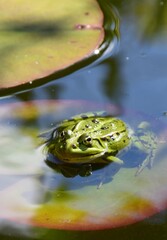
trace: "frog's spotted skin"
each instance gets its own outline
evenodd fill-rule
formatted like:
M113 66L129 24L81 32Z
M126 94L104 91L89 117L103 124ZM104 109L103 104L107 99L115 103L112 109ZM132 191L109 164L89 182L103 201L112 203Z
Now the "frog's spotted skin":
M147 154L146 158L138 169L136 176L148 165L152 165L156 149L155 137L152 132L145 128L144 124L140 124L135 134L130 136L128 127L126 125L122 120L109 116L102 116L102 112L98 113L87 113L75 116L71 119L65 120L58 125L53 131L51 137L47 140L46 144L48 153L50 153L57 157L61 161L69 163L81 163L103 161L111 161L121 163L124 161L116 157L117 153L128 146L133 145L143 151Z

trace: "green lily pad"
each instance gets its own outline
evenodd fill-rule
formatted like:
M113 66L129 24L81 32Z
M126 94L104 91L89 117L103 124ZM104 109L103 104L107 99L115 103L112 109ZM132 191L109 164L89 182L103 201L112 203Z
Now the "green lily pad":
M0 105L0 152L1 156L0 169L0 219L6 219L12 226L12 222L20 224L27 224L30 226L41 226L47 228L85 230L103 229L117 227L127 225L144 219L166 208L167 206L167 190L166 186L167 182L166 173L167 163L166 159L167 155L166 146L167 132L167 128L166 124L158 120L153 120L143 114L126 111L122 114L116 106L96 104L91 102L77 101L61 101L41 100L43 101L22 102ZM146 120L150 122L158 138L158 149L154 164L152 169L145 168L140 175L136 177L135 174L137 167L133 153L128 154L128 161L121 167L112 163L102 168L96 169L91 176L85 177L77 176L68 178L46 165L44 161L46 157L39 145L41 140L36 136L46 130L53 127L56 122L75 114L88 111L99 111L104 110L118 116L134 127L141 121Z
M82 1L74 0L64 0L60 1L54 0L29 1L25 0L20 1L16 0L14 1L10 0L6 2L0 0L0 7L1 11L0 20L0 58L1 62L0 71L0 86L1 90L29 83L31 87L34 80L43 78L47 76L60 71L88 57L93 54L94 50L100 46L104 38L103 19L103 14L96 0L86 0Z

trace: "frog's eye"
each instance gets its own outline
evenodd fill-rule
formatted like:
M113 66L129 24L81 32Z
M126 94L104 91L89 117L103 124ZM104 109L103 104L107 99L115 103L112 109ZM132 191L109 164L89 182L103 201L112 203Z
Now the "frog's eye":
M79 143L81 143L87 146L91 146L92 144L92 138L89 136L85 134L82 134L79 139Z
M90 136L86 136L83 140L83 143L88 146L92 145L92 138Z

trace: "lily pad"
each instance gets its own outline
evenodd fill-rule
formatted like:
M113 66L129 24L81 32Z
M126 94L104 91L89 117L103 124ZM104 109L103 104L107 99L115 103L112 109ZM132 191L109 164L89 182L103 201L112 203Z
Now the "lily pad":
M110 105L104 105L81 101L61 101L41 100L43 101L22 102L0 105L0 134L1 138L0 147L1 158L0 167L0 218L8 221L9 225L20 223L30 226L41 226L47 228L85 230L103 229L124 226L147 218L167 207L167 191L166 186L167 182L166 173L167 163L166 159L167 155L166 147L167 125L159 120L153 119L144 114L136 113L132 111L126 111L122 114L116 106ZM45 155L39 146L40 140L37 135L46 130L53 127L56 122L75 114L90 111L98 111L105 110L114 115L117 115L133 127L137 126L139 122L145 120L149 121L158 138L158 149L152 169L145 168L136 178L135 174L137 167L135 155L132 151L129 155L123 166L119 167L112 163L102 168L96 169L91 176L85 177L78 176L67 178L52 168L45 164Z
M0 71L0 86L1 90L8 88L13 88L28 83L31 87L34 80L41 79L47 76L60 71L92 55L96 49L100 46L104 39L103 18L103 14L96 0L86 0L82 1L74 0L60 0L62 1L52 0L31 1L23 0L10 0L6 2L1 0L0 5L1 12L0 19L0 58L1 62Z

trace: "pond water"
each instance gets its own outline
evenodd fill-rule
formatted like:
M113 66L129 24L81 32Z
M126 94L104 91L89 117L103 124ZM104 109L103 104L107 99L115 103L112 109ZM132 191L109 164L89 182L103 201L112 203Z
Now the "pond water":
M12 124L21 126L20 131L25 132L30 130L35 136L39 133L33 129L32 125L40 126L41 131L45 130L54 117L57 121L63 118L63 113L66 112L67 117L72 113L77 113L81 110L92 110L111 107L111 112L124 118L135 118L138 116L142 119L146 116L155 126L156 132L161 135L161 140L165 141L167 136L167 66L167 30L166 26L167 20L167 2L158 0L144 0L140 1L134 0L115 1L105 0L99 2L105 13L106 11L106 21L108 21L108 13L115 17L115 24L119 29L119 33L114 36L108 50L104 54L97 62L79 69L64 77L62 77L42 86L1 98L0 101L1 106L8 103L7 108L13 103L25 104L31 101L40 100L42 105L44 100L57 101L56 110L56 114L47 118L31 119L18 120L13 114L16 109L12 110ZM132 221L133 224L126 224L115 228L101 229L101 231L94 231L90 227L89 231L75 231L45 228L39 224L39 227L28 226L20 220L15 222L15 217L12 217L2 222L2 226L0 229L2 239L75 239L106 239L157 239L162 240L167 238L167 211L165 205L167 198L163 200L163 207L156 210L152 216L148 214L148 217L139 222ZM4 186L10 186L10 182L17 182L17 174L21 172L22 178L24 178L24 171L26 167L25 175L34 178L33 174L37 174L38 181L42 174L36 171L26 163L26 166L19 166L17 171L10 170L11 177L6 178ZM49 191L35 196L37 203L39 196L42 196L42 202L51 192L55 185L47 180L50 173L41 181ZM19 148L22 140L27 144L27 148L21 150L22 152L27 151L28 155L24 154L25 160L29 162L29 153L32 149L28 139L21 139L18 143L13 145L12 141L6 142L12 145L12 149ZM11 129L11 140L21 136L15 129ZM76 184L75 180L72 181L74 188L85 187ZM155 188L165 183L165 176L160 184L155 183ZM167 156L167 152L164 146L163 151L164 160ZM157 182L152 173L150 182ZM34 182L29 183L35 192ZM13 195L2 195L10 198ZM43 111L46 111L48 105L46 105ZM46 113L49 115L53 108ZM28 130L24 129L28 123ZM39 188L39 183L35 182ZM34 169L37 167L35 162ZM166 197L166 191L163 196ZM29 192L30 187L27 186ZM27 183L25 180L25 187Z

